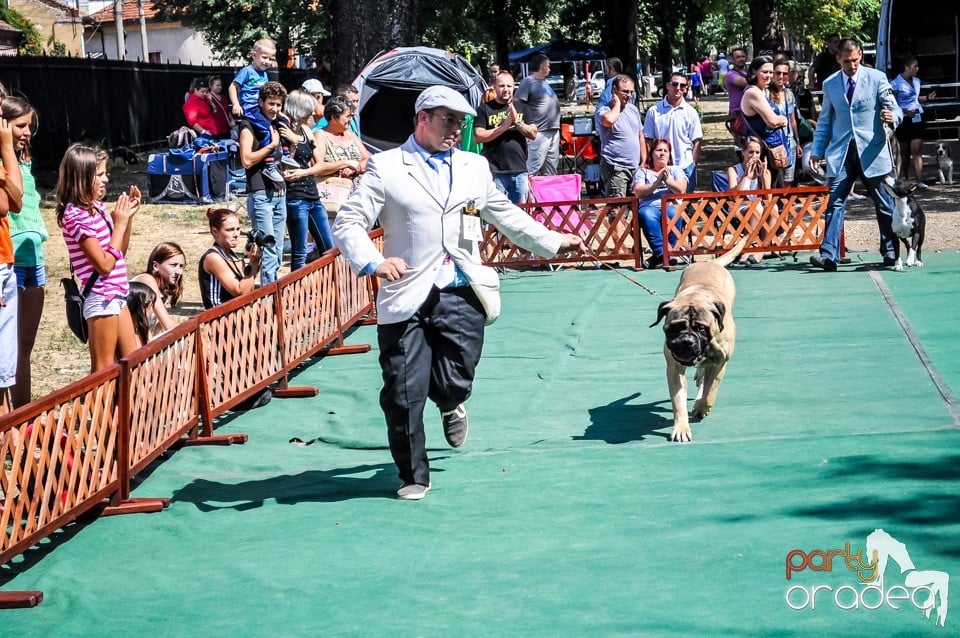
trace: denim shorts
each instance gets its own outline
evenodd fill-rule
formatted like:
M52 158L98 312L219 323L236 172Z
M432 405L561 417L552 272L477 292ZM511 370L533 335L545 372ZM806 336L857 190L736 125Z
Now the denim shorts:
M109 299L102 295L91 292L86 298L84 302L83 311L84 318L88 320L95 317L108 316L118 316L125 305L126 307L127 299L121 296L115 296Z
M47 282L46 273L46 269L43 264L38 266L15 266L14 269L17 279L17 285L24 288L45 286Z

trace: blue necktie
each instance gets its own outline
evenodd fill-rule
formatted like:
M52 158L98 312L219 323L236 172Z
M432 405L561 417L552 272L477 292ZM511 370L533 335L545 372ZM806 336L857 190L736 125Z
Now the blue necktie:
M444 202L449 197L450 189L450 181L451 177L449 169L446 162L450 155L450 151L432 154L429 158L428 163L435 172L435 177L440 197Z
M848 103L852 103L852 99L855 87L855 81L851 76L848 80L848 85L846 95Z

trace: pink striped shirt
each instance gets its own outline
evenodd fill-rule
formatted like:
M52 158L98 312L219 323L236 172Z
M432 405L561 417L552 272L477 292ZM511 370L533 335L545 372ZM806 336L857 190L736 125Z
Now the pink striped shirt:
M94 266L80 248L81 243L85 238L95 237L103 250L109 246L112 235L111 225L107 221L105 205L101 202L95 202L94 206L97 212L92 213L71 203L66 206L62 220L61 229L67 248L70 262L80 282L81 292L91 275L95 272ZM128 276L124 258L120 257L107 277L99 276L91 292L104 296L109 300L119 296L126 297L129 290Z

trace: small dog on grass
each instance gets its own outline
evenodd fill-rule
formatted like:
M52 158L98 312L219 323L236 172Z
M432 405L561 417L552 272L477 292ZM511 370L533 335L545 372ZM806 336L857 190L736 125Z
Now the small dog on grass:
M953 163L951 158L950 147L948 143L940 142L937 147L936 153L937 157L939 183L953 185Z
M913 196L913 192L918 188L916 182L900 178L887 177L881 185L894 200L894 208L892 224L894 232L899 236L900 240L908 250L906 266L911 267L922 267L922 247L925 235L925 214ZM900 258L900 245L898 241L895 245L895 257L894 270L903 271L903 264Z

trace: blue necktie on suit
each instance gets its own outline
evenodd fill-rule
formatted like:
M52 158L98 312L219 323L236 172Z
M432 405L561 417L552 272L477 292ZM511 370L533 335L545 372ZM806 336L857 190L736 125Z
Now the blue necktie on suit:
M451 176L448 163L450 156L450 151L446 151L432 154L428 159L428 163L435 173L435 177L436 183L440 197L445 202L449 196L451 185Z
M848 85L846 93L846 98L847 96L848 103L852 103L852 99L855 88L855 81L851 76L848 80Z

